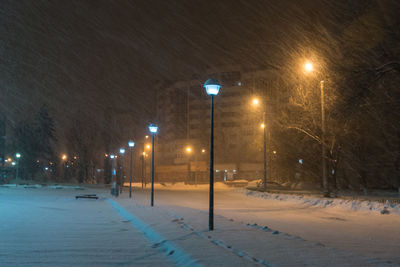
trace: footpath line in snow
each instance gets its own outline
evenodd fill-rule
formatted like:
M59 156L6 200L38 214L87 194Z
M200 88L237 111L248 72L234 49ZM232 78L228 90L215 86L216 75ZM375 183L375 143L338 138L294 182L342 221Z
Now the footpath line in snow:
M197 231L190 225L186 222L185 222L183 218L178 215L168 212L168 215L173 217L176 218L172 221L175 222L181 225L186 229L191 231L198 236L205 239L210 241L210 242L231 252L237 256L245 259L253 263L255 263L268 267L276 267L272 264L267 262L263 259L259 259L255 257L244 251L237 249L230 245L228 245L222 240L216 239L211 237L213 236L209 235L206 235L205 233Z
M115 201L111 199L105 199L114 209L118 214L126 220L130 222L133 226L141 231L150 241L154 243L153 247L158 248L167 253L167 254L176 265L181 266L203 266L197 262L199 260L194 259L187 253L173 244L172 242L166 239L156 232L150 227L139 219L134 216Z

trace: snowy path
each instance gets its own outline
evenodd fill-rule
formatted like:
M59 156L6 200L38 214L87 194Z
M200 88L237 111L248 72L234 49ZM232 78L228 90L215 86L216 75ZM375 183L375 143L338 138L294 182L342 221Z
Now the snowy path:
M151 242L143 236L141 232L114 212L110 204L103 200L95 200L85 199L75 200L74 196L83 191L44 189L0 189L0 266L130 266L134 265L147 266L174 266L173 261L163 252L153 248Z
M156 189L154 208L149 207L149 191L135 188L133 199L128 199L126 191L117 199L111 198L107 191L98 189L79 190L42 188L38 189L0 188L0 266L193 266L197 265L210 266L400 266L399 231L400 216L374 213L344 211L339 209L311 207L292 202L255 198L235 189L217 188L215 198L216 215L214 232L208 232L208 191L204 189L192 190ZM75 199L75 194L94 193L102 196L99 200Z
M232 233L247 231L251 228L262 228L246 226L255 224L262 226L267 226L271 229L281 232L279 236L296 240L307 240L307 245L312 244L316 246L321 246L330 251L335 250L339 253L345 252L357 259L357 255L373 264L383 265L389 262L400 266L400 215L382 215L377 212L357 212L341 209L312 207L290 202L256 198L234 189L217 189L215 196L216 227L216 231L232 230ZM172 214L183 217L188 224L203 231L207 229L208 192L204 190L189 190L157 189L155 195L156 208L167 210ZM135 200L144 205L148 205L148 191L136 191ZM232 220L248 227L233 231L225 222ZM254 242L247 247L268 247ZM263 249L250 254L254 256L265 254ZM236 236L245 243L251 236L244 237ZM235 235L228 235L229 238ZM222 224L217 221L222 220ZM264 235L258 230L260 235ZM267 262L269 258L264 258Z

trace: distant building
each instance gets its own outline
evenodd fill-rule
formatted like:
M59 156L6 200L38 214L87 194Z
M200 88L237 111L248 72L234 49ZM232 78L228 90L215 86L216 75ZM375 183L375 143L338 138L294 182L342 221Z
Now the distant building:
M208 78L216 78L223 84L219 95L215 97L215 131L214 135L216 180L227 180L237 178L257 179L261 177L263 166L262 142L263 138L261 126L263 111L263 107L267 106L269 115L276 111L276 105L279 101L277 92L278 88L274 84L274 71L243 71L236 67L232 66L219 72L210 70L205 77L161 85L158 89L157 98L157 116L161 131L158 137L158 162L157 177L162 181L184 181L190 183L208 181L209 136L210 126L210 99L203 87L204 81ZM252 106L252 100L255 96L261 100L259 106ZM267 103L262 99L265 95ZM190 147L190 153L186 149Z

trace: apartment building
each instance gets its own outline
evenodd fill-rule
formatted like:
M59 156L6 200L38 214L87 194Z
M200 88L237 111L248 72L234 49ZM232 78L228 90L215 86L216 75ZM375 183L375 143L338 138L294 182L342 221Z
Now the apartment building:
M208 180L209 137L210 125L210 99L203 87L204 81L208 78L216 78L221 82L222 86L220 93L215 97L214 126L214 143L216 180L229 180L235 178L257 179L261 177L263 166L263 145L263 132L260 126L265 108L269 116L276 112L276 103L280 102L277 85L273 71L266 70L250 71L244 71L232 66L218 71L209 70L208 74L200 78L166 84L159 87L157 97L157 116L161 131L158 137L158 164L157 175L159 179L167 181L204 182ZM255 98L259 98L259 105L255 106L251 101Z

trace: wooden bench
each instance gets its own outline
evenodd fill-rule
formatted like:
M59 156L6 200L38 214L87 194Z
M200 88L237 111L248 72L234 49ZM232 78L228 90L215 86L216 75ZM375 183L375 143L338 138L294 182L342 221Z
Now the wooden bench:
M81 198L94 199L98 199L98 196L95 194L86 194L84 195L78 195L74 197L77 199Z

